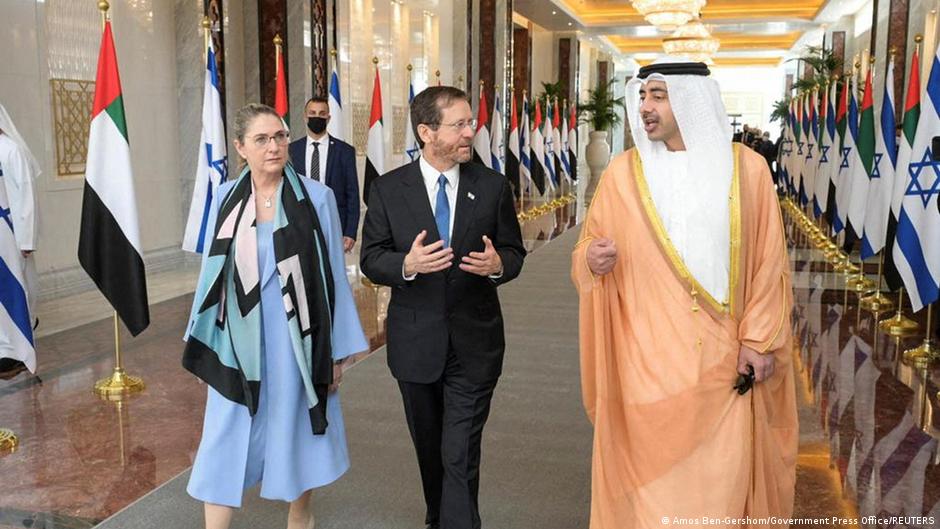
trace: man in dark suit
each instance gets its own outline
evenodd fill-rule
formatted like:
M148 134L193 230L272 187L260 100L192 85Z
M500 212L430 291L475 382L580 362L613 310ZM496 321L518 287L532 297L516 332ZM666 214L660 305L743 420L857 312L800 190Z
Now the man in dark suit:
M479 469L482 431L488 415L491 398L500 374L505 344L497 287L519 276L525 253L509 180L490 169L470 162L475 125L466 93L453 87L434 86L416 96L411 105L411 118L422 154L418 160L383 175L373 182L363 229L361 269L375 283L393 287L387 321L387 360L393 376L398 380L410 433L415 445L427 509L425 522L431 529L479 529L481 525L478 507Z
M307 135L292 142L289 147L289 155L292 165L299 174L321 182L333 190L339 212L345 252L349 252L354 246L357 234L360 215L360 201L355 149L350 145L327 134L326 129L330 119L328 101L321 97L314 97L307 101L305 108L307 120Z

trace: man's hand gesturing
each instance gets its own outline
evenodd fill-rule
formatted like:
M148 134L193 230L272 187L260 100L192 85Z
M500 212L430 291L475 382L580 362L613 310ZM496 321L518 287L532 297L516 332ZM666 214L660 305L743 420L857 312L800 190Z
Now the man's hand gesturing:
M444 270L450 267L453 259L453 251L450 247L444 248L442 239L429 245L424 245L424 241L427 235L427 230L422 230L416 237L408 254L406 254L404 261L404 274L407 278L417 273L426 274L432 273Z

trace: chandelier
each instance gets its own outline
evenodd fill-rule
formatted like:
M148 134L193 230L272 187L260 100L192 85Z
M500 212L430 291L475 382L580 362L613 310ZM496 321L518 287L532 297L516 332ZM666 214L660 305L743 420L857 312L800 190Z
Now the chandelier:
M677 28L698 17L699 13L706 3L706 0L632 0L633 7L651 24L663 31L673 31Z
M713 37L707 28L698 20L694 20L676 29L669 37L663 39L663 47L665 52L670 55L681 55L686 56L693 61L713 64L712 57L718 50L720 45L719 40Z

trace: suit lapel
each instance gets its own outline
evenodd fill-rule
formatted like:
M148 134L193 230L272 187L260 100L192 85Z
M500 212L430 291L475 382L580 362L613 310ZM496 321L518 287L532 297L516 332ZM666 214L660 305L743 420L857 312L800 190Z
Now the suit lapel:
M420 229L425 229L429 232L424 244L429 244L435 242L441 238L437 228L422 176L418 160L411 163L408 171L402 179L402 193L412 215Z
M454 224L451 240L451 245L457 255L461 255L460 251L463 243L465 234L473 219L477 200L476 197L478 193L477 182L478 175L471 164L461 164L459 182L457 191Z
M332 136L328 136L328 143L329 147L327 151L327 157L325 175L323 183L328 186L332 184L332 178L336 155L335 148L336 150L336 144Z

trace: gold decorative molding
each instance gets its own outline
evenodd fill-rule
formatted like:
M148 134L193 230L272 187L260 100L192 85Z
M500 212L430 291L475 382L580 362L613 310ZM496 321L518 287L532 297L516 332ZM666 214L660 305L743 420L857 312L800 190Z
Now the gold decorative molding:
M366 153L368 138L369 124L371 112L370 104L364 103L352 103L351 107L352 111L352 143L357 152L364 155Z
M406 106L393 106L393 121L392 136L393 154L403 154L405 151L405 141L407 121L407 114L410 108Z
M87 154L87 146L94 95L95 81L68 79L50 79L53 114L57 179L71 180L84 174Z

